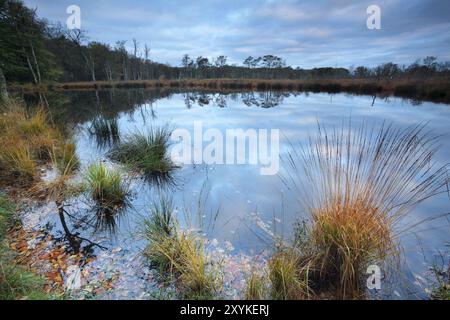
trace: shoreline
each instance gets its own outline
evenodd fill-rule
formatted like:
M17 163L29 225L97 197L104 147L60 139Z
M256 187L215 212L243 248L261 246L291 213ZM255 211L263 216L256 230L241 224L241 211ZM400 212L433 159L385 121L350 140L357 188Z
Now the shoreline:
M216 91L214 90L233 91L281 91L322 93L345 93L367 95L393 96L415 100L427 101L441 103L450 103L450 79L410 80L403 80L381 81L366 79L334 79L312 80L284 80L262 79L183 79L179 80L143 80L121 81L72 82L66 83L50 83L38 85L30 84L10 84L7 89L12 92L22 92L73 91L93 90L142 88L147 89L175 89Z

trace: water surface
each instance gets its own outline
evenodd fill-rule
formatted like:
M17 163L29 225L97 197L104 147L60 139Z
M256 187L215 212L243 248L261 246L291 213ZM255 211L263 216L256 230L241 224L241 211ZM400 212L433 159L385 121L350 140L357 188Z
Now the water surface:
M115 142L95 132L95 121L106 120L117 124L120 137L137 132L144 132L153 126L170 124L171 128L184 128L192 132L195 121L201 121L204 129L215 128L225 133L226 129L280 129L280 156L284 158L291 147L291 142L304 142L308 135L316 132L318 120L326 128L339 127L350 118L355 126L363 121L370 124L388 121L398 127L427 122L427 127L440 136L441 147L435 159L441 166L450 160L450 106L425 102L421 103L394 98L379 98L341 94L296 94L275 92L247 93L177 92L166 91L117 90L90 92L70 92L48 96L55 122L67 123L67 128L72 128L82 168L100 159L108 162L106 155ZM142 216L148 213L150 204L158 199L161 193L170 194L184 228L201 228L207 237L223 245L233 256L242 254L252 257L270 248L272 234L289 238L294 222L305 216L295 195L281 181L279 175L267 176L260 175L260 165L185 165L175 171L170 184L158 184L138 179L133 180L132 187L133 194L131 204L118 218L113 229L109 228L95 232L95 222L84 224L72 221L73 226L84 234L110 248L126 248L130 255L138 253L145 244L137 236ZM403 235L400 240L404 253L401 281L408 284L404 287L394 287L395 291L389 292L389 297L424 297L423 289L430 264L441 254L446 257L450 235L450 223L444 218L425 222ZM412 223L448 212L449 200L448 195L441 194L423 203L410 215L405 223ZM77 201L69 210L87 221L92 214L90 204ZM57 219L45 217L40 223L50 222L56 230L60 230ZM279 171L288 170L282 166Z

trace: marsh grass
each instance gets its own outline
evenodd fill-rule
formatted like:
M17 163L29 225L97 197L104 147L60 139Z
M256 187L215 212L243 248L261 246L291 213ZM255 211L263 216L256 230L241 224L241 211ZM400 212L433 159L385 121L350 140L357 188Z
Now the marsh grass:
M271 287L271 298L275 300L293 300L304 299L308 297L310 293L308 274L308 265L302 265L304 262L301 255L292 248L284 247L286 248L278 248L268 262L269 276Z
M41 106L32 111L28 112L22 102L13 99L9 99L0 106L0 144L2 147L0 150L0 171L2 174L4 182L10 182L17 185L31 185L39 179L37 172L37 167L51 160L52 150L56 144L63 140L62 136L56 128L50 124L47 114Z
M17 144L5 145L5 148L2 152L2 168L5 173L4 177L7 177L11 180L16 180L20 184L26 185L31 183L36 180L37 176L37 166L29 146L22 142L18 141Z
M182 298L189 300L197 300L214 299L218 291L219 285L219 278L217 273L211 266L204 249L204 240L200 238L191 232L179 232L175 242L175 255L170 258L175 271L178 273L178 287Z
M433 157L437 150L437 138L422 125L411 126L403 129L384 123L380 126L368 127L364 122L360 127L352 128L350 123L347 128L335 129L329 132L319 124L317 134L310 137L307 144L293 149L286 160L292 171L283 177L283 181L296 194L304 210L309 214L311 221L308 237L309 246L313 254L307 258L310 268L317 271L312 278L315 288L332 291L337 298L360 298L364 291L361 275L369 263L384 261L394 258L398 255L398 245L395 241L401 231L399 227L402 220L419 203L442 191L447 182L446 166L438 168L433 162Z
M157 268L160 273L170 272L172 268L172 262L170 258L173 254L167 254L170 250L176 248L171 245L177 241L175 239L178 232L178 225L173 213L173 208L172 201L166 197L161 197L160 201L153 203L150 209L150 214L143 221L143 233L148 243L144 253L151 265Z
M108 168L102 163L98 162L90 165L87 169L85 176L86 185L92 199L98 203L100 207L113 208L122 207L127 201L130 193L128 181L121 172L115 169Z
M246 280L245 294L244 299L247 300L264 300L268 298L267 292L270 292L270 286L269 282L267 278L264 274L260 274L254 271L250 275Z
M44 279L29 271L23 267L14 263L13 260L13 254L10 252L6 252L3 247L0 251L0 300L47 300L55 298L45 292L44 287L46 283Z
M145 232L153 237L169 237L173 236L177 229L177 222L174 216L173 212L174 210L172 201L166 196L162 196L159 202L154 202L150 209L150 214L148 218L144 220Z
M178 167L173 162L168 153L168 149L170 145L170 140L171 130L166 126L158 128L154 127L149 130L147 134L138 133L130 135L112 149L109 153L109 157L114 161L124 164L133 171L141 173L148 178L165 176Z
M4 195L0 193L0 300L13 300L24 299L33 300L35 299L40 300L52 298L44 291L45 280L28 271L24 267L17 265L14 261L14 254L9 250L5 241L7 231L13 224L13 214L15 210L15 205Z
M434 281L436 284L432 290L430 295L431 299L436 300L445 300L450 301L450 263L445 264L445 261L441 266L435 264L431 269L432 273L434 277Z
M65 175L70 175L75 173L79 169L80 163L76 151L76 144L72 141L66 141L60 143L55 149L55 146L52 150L51 158L54 165L56 167L60 174Z
M143 253L147 258L152 266L156 268L162 276L170 279L174 277L180 298L185 299L193 299L198 300L215 298L220 288L220 280L219 273L210 262L205 252L203 239L197 235L190 231L181 231L173 212L172 202L166 197L162 197L159 203L153 204L149 217L143 220L143 232L148 244Z

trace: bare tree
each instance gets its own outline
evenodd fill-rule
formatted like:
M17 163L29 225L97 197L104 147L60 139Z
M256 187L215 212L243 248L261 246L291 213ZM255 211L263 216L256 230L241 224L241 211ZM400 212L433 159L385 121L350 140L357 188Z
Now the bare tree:
M95 82L96 81L95 70L95 62L88 48L82 44L85 41L87 41L87 37L84 30L78 29L74 29L72 30L68 30L67 32L67 36L79 49L80 53L91 76L91 80Z
M150 48L146 43L144 46L144 54L145 62L144 60L145 70L145 78L148 79L149 79L149 70L150 56Z

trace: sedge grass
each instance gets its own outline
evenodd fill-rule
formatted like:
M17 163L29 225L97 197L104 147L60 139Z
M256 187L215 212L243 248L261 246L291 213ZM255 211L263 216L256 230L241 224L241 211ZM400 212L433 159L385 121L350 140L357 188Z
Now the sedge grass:
M129 186L123 174L117 170L108 168L100 162L91 164L87 169L85 177L86 185L92 199L98 203L102 207L114 208L123 206L127 201L129 194Z
M132 170L136 172L141 172L147 177L166 175L176 168L168 153L168 149L170 145L170 138L171 132L167 126L155 128L151 128L147 134L138 133L130 135L112 149L109 153L109 157L114 161L124 164Z
M163 277L174 278L176 283L180 298L184 299L195 300L212 299L216 297L220 287L220 278L218 272L212 265L205 252L203 239L190 231L183 231L179 229L178 224L173 214L173 208L170 200L166 198L162 198L160 204L154 204L149 217L144 220L144 234L148 242L144 252L151 265L156 268Z
M400 231L400 223L414 208L417 204L440 192L447 182L446 167L437 167L432 158L437 150L437 137L426 130L424 125L417 125L402 129L384 123L378 127L369 127L363 123L359 128L343 127L329 132L319 124L317 134L310 137L307 144L293 149L287 160L294 173L289 173L283 177L283 181L296 193L304 210L310 215L311 223L309 236L310 246L315 253L310 262L320 275L314 277L317 287L333 291L337 298L359 298L364 290L361 275L369 263L383 261L398 256L398 245L395 240Z
M307 272L308 268L302 265L304 262L301 255L293 248L278 248L268 262L269 276L271 287L271 298L275 300L294 300L303 299L309 296L310 287L308 281L309 281Z
M246 280L245 294L244 296L245 300L263 300L267 299L267 292L270 292L269 286L269 282L267 278L262 274L258 274L254 270Z
M79 169L80 163L76 151L76 146L74 142L70 141L66 141L59 144L57 148L53 148L52 156L52 160L59 172L63 175L70 175L74 173Z
M43 108L39 107L28 113L22 102L13 99L9 99L1 105L0 122L0 144L2 147L0 150L0 171L2 174L4 182L9 182L20 185L30 185L38 179L37 166L50 160L53 146L62 139L57 129L50 124L46 113Z

